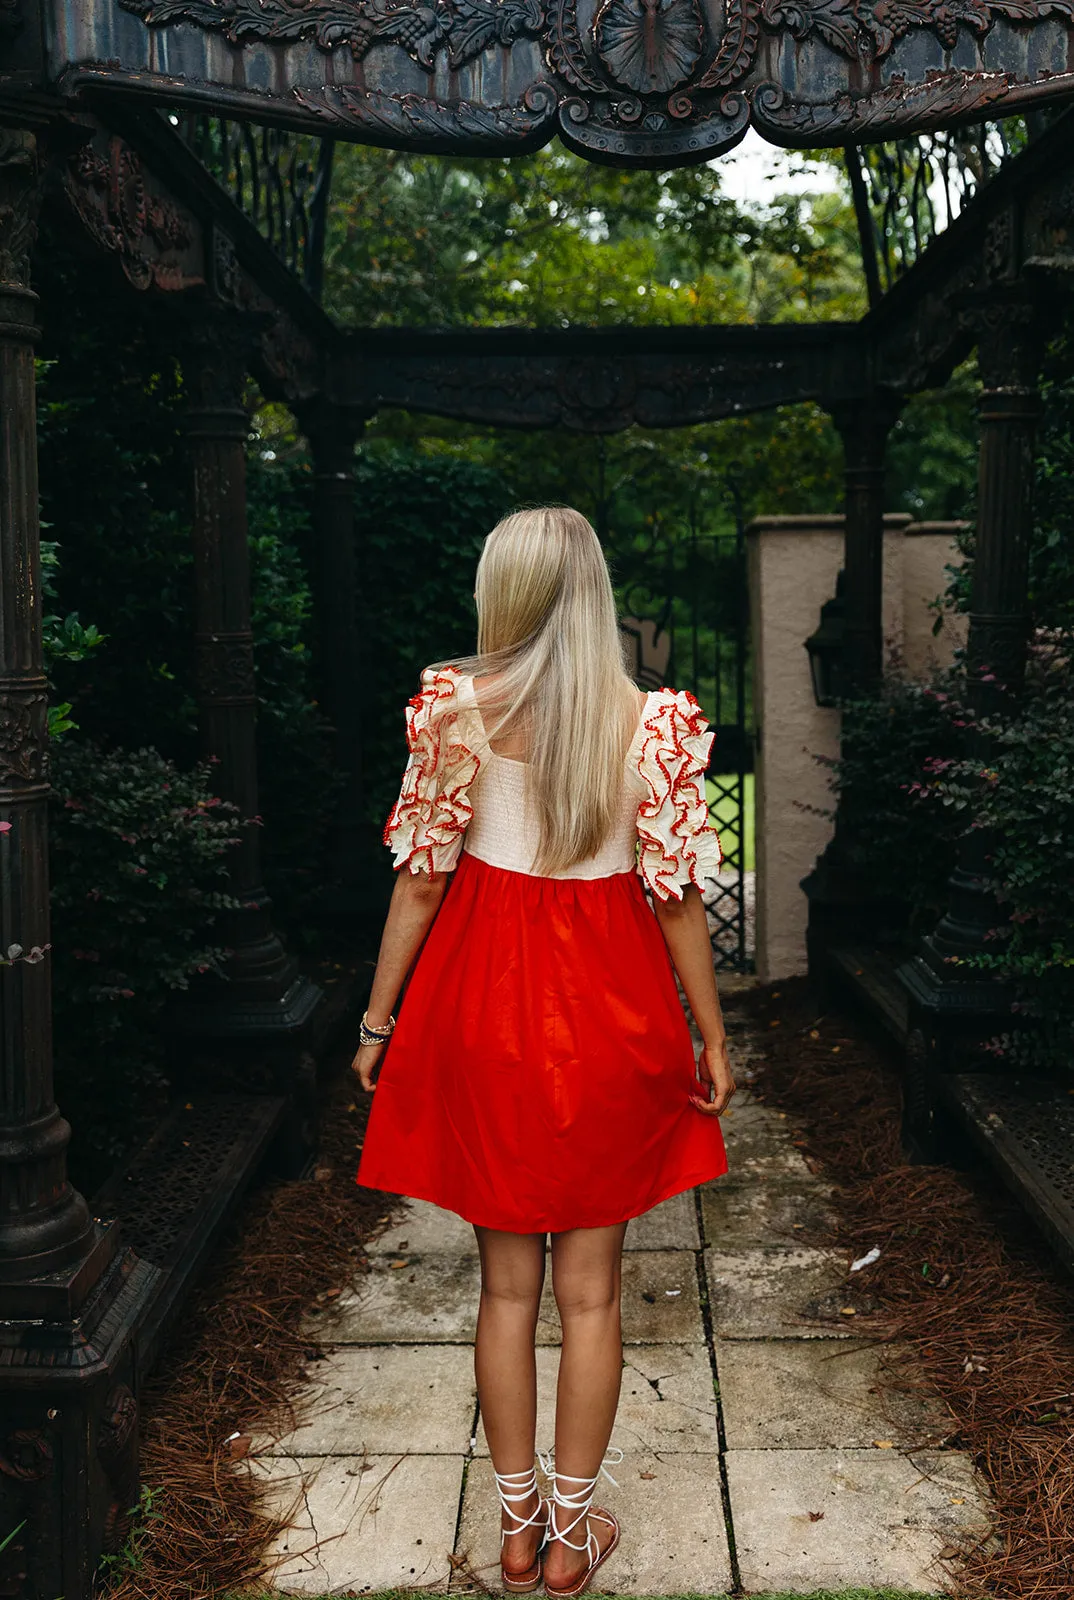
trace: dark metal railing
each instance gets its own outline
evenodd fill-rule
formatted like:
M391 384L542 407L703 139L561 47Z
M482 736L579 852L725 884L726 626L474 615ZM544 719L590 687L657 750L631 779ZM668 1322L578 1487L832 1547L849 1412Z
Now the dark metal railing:
M935 237L951 225L986 183L1052 120L1049 113L1036 114L939 131L892 143L846 146L845 157L856 214L869 302L873 306L924 253Z
M326 219L335 142L274 127L237 122L201 112L172 113L170 121L199 160L255 225L264 239L316 299L321 299Z
M620 580L621 631L635 681L650 690L668 683L695 694L716 731L716 739L706 789L710 814L721 837L725 859L718 877L707 880L704 893L716 968L749 972L753 962L754 896L752 793L750 786L753 763L745 524L741 493L736 474L729 472L720 479L722 505L710 504L673 527L652 517L647 533L626 544L612 536L609 545Z

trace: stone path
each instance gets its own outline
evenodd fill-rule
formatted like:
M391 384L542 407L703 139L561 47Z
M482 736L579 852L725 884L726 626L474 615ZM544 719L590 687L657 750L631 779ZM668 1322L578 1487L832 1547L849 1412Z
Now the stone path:
M785 1118L740 1093L725 1121L730 1177L661 1206L628 1228L623 1297L625 1360L622 1400L613 1441L626 1455L600 1496L623 1522L623 1544L601 1574L604 1591L632 1595L765 1593L889 1585L928 1594L943 1581L937 1558L947 1542L985 1524L983 1495L964 1454L934 1448L947 1430L945 1415L921 1402L877 1393L878 1356L854 1333L854 1299L843 1291L847 1261L805 1241L826 1210L827 1194L791 1142ZM305 1420L288 1438L257 1441L250 1468L269 1479L282 1505L297 1504L293 1525L277 1544L274 1583L285 1592L317 1595L433 1585L462 1592L497 1583L499 1519L473 1382L472 1349L479 1279L472 1231L453 1215L414 1202L370 1251L370 1271L340 1296L329 1323L319 1317L316 1333L333 1347L329 1360L312 1364ZM550 1446L559 1325L550 1293L543 1304L538 1335L539 1446Z

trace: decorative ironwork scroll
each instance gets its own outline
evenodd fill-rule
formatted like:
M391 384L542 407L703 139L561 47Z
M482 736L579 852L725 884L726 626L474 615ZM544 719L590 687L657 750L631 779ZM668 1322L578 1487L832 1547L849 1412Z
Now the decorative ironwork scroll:
M117 257L127 278L136 289L184 290L204 283L203 251L200 226L148 172L138 152L120 138L100 129L70 157L62 178L65 195L96 246Z
M952 224L979 191L1019 149L1043 129L1044 116L1038 114L1030 119L1012 119L1006 123L985 122L885 144L847 147L846 157L856 204L866 274L873 304L910 268L937 235Z
M702 160L739 142L750 122L777 144L806 146L903 137L983 114L1002 115L1061 99L1073 91L1074 0L684 0L101 0L75 6L47 0L54 8L50 76L62 91L97 82L251 118L401 148L462 153L538 147L556 134L586 156L610 163L664 166Z
M174 119L177 131L209 172L253 222L265 240L314 296L320 297L325 233L325 215L330 185L334 140L312 138L273 126L256 127L203 113L187 112Z

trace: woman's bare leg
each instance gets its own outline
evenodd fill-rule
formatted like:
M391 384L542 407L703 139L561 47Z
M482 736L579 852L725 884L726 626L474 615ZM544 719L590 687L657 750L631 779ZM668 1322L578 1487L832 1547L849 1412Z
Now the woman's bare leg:
M562 1324L562 1348L558 1381L555 1442L557 1475L563 1475L562 1491L570 1495L582 1486L568 1480L596 1478L607 1449L617 1409L622 1373L621 1300L621 1257L626 1224L597 1229L578 1229L552 1236L553 1286ZM544 1565L545 1576L554 1587L565 1587L589 1565L585 1552L554 1541L547 1548ZM590 1529L602 1548L612 1536L607 1525L594 1520ZM560 1509L556 1523L564 1529L574 1520L574 1513ZM569 1535L573 1544L585 1544L584 1522Z
M535 1455L536 1397L535 1332L545 1269L545 1236L513 1234L475 1227L481 1262L482 1282L475 1348L475 1371L482 1418L495 1472L502 1474L524 1473L533 1468ZM542 1532L536 1525L507 1538L503 1547L503 1559L508 1571L523 1573L533 1565ZM537 1493L526 1500L512 1503L512 1508L523 1520L537 1509ZM504 1512L501 1525L506 1530L516 1525Z

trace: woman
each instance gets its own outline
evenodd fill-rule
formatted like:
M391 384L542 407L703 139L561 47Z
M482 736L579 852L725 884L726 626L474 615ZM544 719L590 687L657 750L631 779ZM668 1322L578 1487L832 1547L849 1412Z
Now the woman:
M454 1210L476 1227L482 1279L475 1359L480 1406L502 1505L501 1563L506 1590L578 1596L619 1541L618 1522L591 1502L614 1422L621 1378L620 1267L626 1222L664 1200L727 1171L718 1116L734 1093L700 887L721 863L718 840L708 823L703 784L712 734L693 696L664 689L644 696L625 675L609 572L592 526L574 509L549 507L509 515L487 538L477 572L478 655L427 671L407 714L410 759L385 832L398 872L354 1066L366 1090L377 1088L357 1179ZM540 1497L535 1474L536 1376L534 1342L549 1233L553 1286L562 1324L552 1501ZM677 971L704 1043L696 1064L673 973ZM391 1011L417 956L397 1030Z

